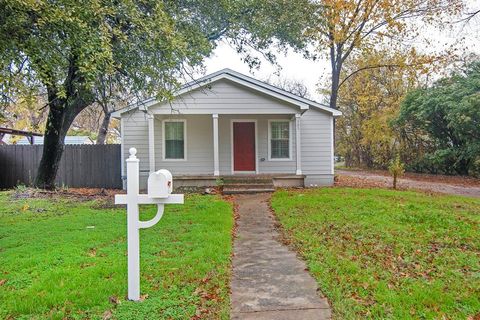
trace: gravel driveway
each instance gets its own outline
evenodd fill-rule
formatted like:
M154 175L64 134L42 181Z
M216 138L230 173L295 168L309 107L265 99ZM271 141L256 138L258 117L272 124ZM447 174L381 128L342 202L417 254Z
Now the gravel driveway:
M431 175L421 175L417 174L412 177L407 176L398 180L398 189L414 189L433 192L474 197L480 198L480 183L476 180L468 178L463 179L458 177L452 177L440 176L436 177ZM381 187L392 188L392 178L388 176L384 172L343 170L334 170L338 176L336 185L359 187Z

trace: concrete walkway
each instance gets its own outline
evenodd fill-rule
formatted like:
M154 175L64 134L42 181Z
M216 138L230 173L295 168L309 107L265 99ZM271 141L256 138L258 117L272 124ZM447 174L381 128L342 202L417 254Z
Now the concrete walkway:
M269 210L268 201L271 194L256 194L252 195L239 195L234 199L238 205L239 216L237 237L234 242L233 273L231 288L231 319L270 319L281 320L293 319L297 320L324 319L330 319L330 310L327 300L321 297L315 281L309 274L304 263L290 250L278 240L279 235L274 226L274 221Z

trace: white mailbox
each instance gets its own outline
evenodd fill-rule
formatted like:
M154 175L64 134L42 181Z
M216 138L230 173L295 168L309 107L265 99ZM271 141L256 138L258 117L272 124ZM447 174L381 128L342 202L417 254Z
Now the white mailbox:
M172 174L167 169L162 169L155 172L150 173L148 180L148 198L166 198L172 193L173 187L173 183Z

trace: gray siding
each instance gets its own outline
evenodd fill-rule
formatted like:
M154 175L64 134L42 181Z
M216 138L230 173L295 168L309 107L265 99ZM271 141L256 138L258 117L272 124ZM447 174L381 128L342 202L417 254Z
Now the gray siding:
M170 114L174 113L189 114L204 114L208 113L229 114L294 114L299 109L295 106L267 95L260 93L227 80L220 80L211 84L211 88L207 89L196 89L179 97L173 102L169 104L160 104L149 108L153 113L160 114Z
M301 118L301 147L302 173L306 175L315 174L333 174L332 161L332 137L333 133L332 126L332 116L316 109L311 109L306 111Z
M129 155L129 149L134 146L137 150L137 157L140 161L140 171L147 172L149 168L148 157L148 125L147 116L144 112L138 111L123 114L123 128L125 132L123 132L123 146L124 160L128 159ZM125 168L125 163L123 165Z

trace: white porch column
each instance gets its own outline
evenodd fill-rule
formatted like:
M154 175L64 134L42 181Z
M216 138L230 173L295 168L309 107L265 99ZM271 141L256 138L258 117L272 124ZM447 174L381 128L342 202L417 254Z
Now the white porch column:
M149 171L154 173L155 169L155 158L154 137L154 124L155 126L154 119L154 115L150 114L147 116L148 122L148 136L149 156Z
M127 186L126 181L126 177L125 158L125 143L124 134L125 130L124 117L122 116L120 120L120 124L121 144L121 164L122 162L121 169L122 189L126 191Z
M212 114L213 122L213 143L214 151L213 149L214 155L214 176L219 176L219 152L218 131L218 114Z
M301 118L301 114L295 114L295 127L296 147L296 175L302 175L301 162L301 121L300 123Z

